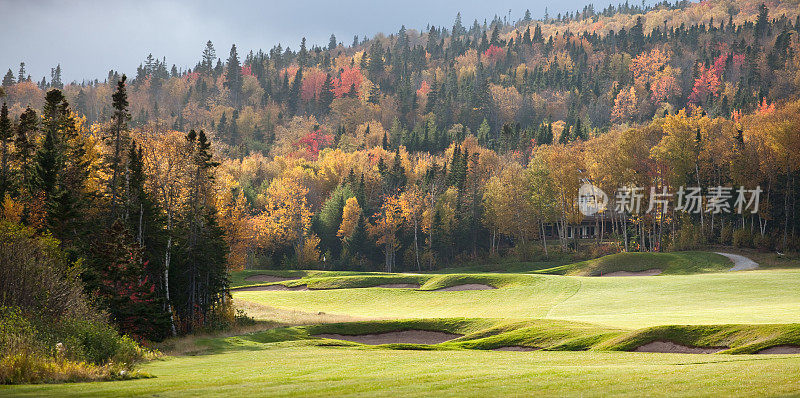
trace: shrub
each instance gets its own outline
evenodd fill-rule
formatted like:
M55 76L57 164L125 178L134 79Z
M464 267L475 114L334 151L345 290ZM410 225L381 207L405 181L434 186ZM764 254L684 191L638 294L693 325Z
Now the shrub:
M17 307L25 313L36 314L49 319L58 319L64 316L80 319L97 318L96 313L92 311L83 293L83 285L80 279L81 262L72 264L67 261L66 256L59 248L59 241L50 237L37 237L31 229L12 223L0 221L0 265L0 305Z
M542 246L536 242L530 241L523 244L518 244L509 250L508 255L515 257L520 261L535 261L544 258L544 251Z
M124 369L114 364L98 365L85 362L56 359L38 354L20 353L0 357L0 384L20 384L64 382L71 382L117 380L152 377L148 374Z
M740 248L748 248L753 247L753 237L749 230L745 229L738 229L733 232L733 245Z
M240 326L247 326L255 324L255 320L247 316L245 312L239 309L235 309L230 300L226 300L212 309L208 314L203 326L197 325L198 330L205 332L214 332L226 330Z
M61 319L55 322L51 319L29 319L17 308L0 306L0 384L20 383L106 380L135 376L131 371L133 365L150 355L134 341L126 336L119 336L113 328L105 322L92 320Z
M83 293L83 284L79 277L82 263L69 263L56 240L49 237L38 237L28 228L7 222L0 222L0 320L0 383L50 382L113 379L133 374L129 371L133 364L144 358L146 353L132 339L122 336L106 321L105 316L92 307Z
M759 233L755 233L753 239L753 243L754 247L760 250L764 251L768 251L774 249L774 242L772 236L768 234L762 235Z
M101 322L81 320L65 320L57 329L54 338L61 338L67 350L68 357L72 359L86 361L96 364L116 363L127 367L142 359L143 355L141 348L133 340L126 336L121 336L108 324Z
M622 250L618 244L597 244L589 247L588 251L587 251L590 259L597 258L612 254L618 253Z
M732 241L733 231L733 227L727 224L724 224L720 231L720 243L726 245L730 245Z
M695 249L702 243L702 232L700 227L690 223L684 223L676 233L675 239L672 243L672 250L682 251Z

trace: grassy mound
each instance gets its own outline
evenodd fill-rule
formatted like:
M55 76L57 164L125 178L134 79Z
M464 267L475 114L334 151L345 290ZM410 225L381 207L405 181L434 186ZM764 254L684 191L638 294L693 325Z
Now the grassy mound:
M371 273L348 271L328 271L306 270L244 270L229 273L229 281L232 288L253 286L264 285L264 283L259 283L247 280L248 278L259 275L263 275L287 278L298 278L302 279L336 277L360 275L380 275L383 273Z
M655 327L638 330L598 344L595 349L607 350L631 351L642 345L655 341L668 341L691 347L729 347L721 353L730 354L752 354L769 347L784 345L800 345L800 324L776 324L772 325L672 325Z
M389 284L413 284L420 285L420 290L434 290L466 284L482 284L497 288L513 285L520 285L528 283L535 276L514 274L444 274L440 275L432 274L426 275L414 274L374 273L348 273L317 271L243 271L232 274L232 285L236 288L275 285L283 285L289 287L294 287L304 285L313 290L324 290L374 287ZM247 281L245 280L252 275L264 275L300 278L291 280L267 283L262 283Z
M746 325L671 325L631 330L607 327L586 323L552 320L514 320L455 318L392 320L351 322L277 328L246 335L227 338L211 339L205 343L211 353L246 347L252 348L252 343L285 346L310 345L321 346L344 346L364 348L446 350L462 349L489 350L505 347L524 347L541 349L549 351L633 351L638 347L656 341L666 341L690 347L727 347L722 354L753 354L767 348L784 345L793 346L800 345L800 324ZM385 344L378 346L368 346L347 341L323 339L314 336L323 334L354 335L369 335L412 330L439 332L464 335L458 338L440 344Z
M504 347L521 347L538 348L547 350L576 351L588 350L597 344L625 333L622 329L607 328L596 325L565 321L551 320L532 320L501 323L496 325L465 336L448 344L467 349L476 349L489 350Z
M730 268L732 264L729 259L715 253L691 251L691 252L659 253L648 253L628 252L609 255L598 258L532 272L536 273L562 275L597 276L619 271L638 272L654 269L660 269L664 275L679 275L714 272L724 271Z

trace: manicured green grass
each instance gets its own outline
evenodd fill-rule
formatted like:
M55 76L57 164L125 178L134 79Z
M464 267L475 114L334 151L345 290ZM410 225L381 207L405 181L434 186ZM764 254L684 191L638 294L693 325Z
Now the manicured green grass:
M230 287L236 287L262 285L266 283L254 281L246 281L248 277L259 275L265 275L289 278L299 278L306 279L311 278L334 277L360 275L380 275L383 273L371 273L348 271L328 271L306 270L245 270L233 272L229 275Z
M564 255L559 257L541 261L505 261L489 260L450 267L431 272L432 273L483 273L487 272L504 273L523 273L552 268L575 262L570 260Z
M523 283L527 275L489 273L485 274L409 274L387 273L363 273L351 274L336 272L312 271L295 271L294 275L297 279L275 282L269 282L247 281L241 272L236 274L236 287L249 287L279 284L291 287L304 285L311 289L319 290L361 288L374 287L386 284L420 284L420 290L434 290L461 284L485 284L495 287ZM287 274L275 275L273 271L244 271L251 275L264 275L283 276Z
M730 260L718 254L709 252L644 253L627 252L609 255L594 259L541 270L533 272L546 274L567 275L598 276L618 271L638 272L654 269L660 269L664 275L679 275L725 271L733 266Z
M423 330L459 334L463 336L443 343L431 345L409 344L389 344L381 347L407 349L473 349L484 350L512 346L520 346L547 350L570 351L598 350L631 351L642 345L655 341L667 341L691 347L723 347L726 354L753 354L763 349L779 345L800 346L800 324L738 325L669 325L633 330L605 327L591 324L556 320L524 320L441 318L429 319L366 321L277 328L228 339L212 339L198 344L206 350L218 349L227 346L237 346L243 340L261 343L298 342L311 345L336 345L359 346L359 344L320 339L314 336L322 334L360 335L409 330ZM373 346L360 346L366 349Z
M176 396L237 395L260 396L487 396L510 395L565 396L763 396L792 395L800 392L800 356L757 356L749 357L722 355L711 356L612 352L504 352L467 350L443 351L361 350L345 347L285 346L245 342L237 347L230 347L210 355L178 357L149 363L142 369L159 377L152 379L113 382L58 385L0 386L0 395L23 396L120 396L143 395Z
M231 273L230 280L232 287L256 286L272 283L253 281L247 281L248 277L259 275L299 278L299 280L276 282L289 286L306 285L313 289L326 289L367 287L391 283L415 283L422 284L438 275L449 275L455 279L458 274L463 278L482 273L527 273L565 275L595 276L617 271L642 271L657 268L662 270L665 275L704 273L725 271L732 266L731 262L723 256L709 252L678 252L674 253L619 253L595 259L566 264L564 259L547 262L513 262L478 264L421 274L415 273L392 273L370 272L286 270L248 270ZM448 285L440 283L423 286L423 290L430 290Z
M420 291L409 289L385 289L377 288L298 291L262 291L234 292L234 298L283 309L377 318L443 318L456 317L479 318L540 318L578 321L617 327L635 328L675 324L735 324L799 323L800 316L800 270L743 271L711 274L603 278L548 275L493 274L433 276L422 289L438 286L436 278L448 278L438 281L448 284L481 282L503 287L492 290L468 291Z
M800 345L800 269L727 272L731 265L725 257L699 252L684 253L616 255L536 272L536 266L521 264L518 269L529 273L471 273L448 270L438 273L409 274L315 271L242 271L231 276L233 286L261 285L245 278L259 274L303 278L278 283L289 286L308 285L309 291L234 291L236 302L267 309L260 314L282 314L285 319L303 318L286 326L238 336L188 339L178 352L192 354L146 363L141 369L157 378L116 382L25 386L0 386L0 395L25 396L233 395L276 396L490 396L494 395L593 396L697 396L800 395L800 355L746 355L774 345ZM406 330L431 330L464 336L436 345L400 344L368 346L346 341L316 338L315 334L369 334ZM696 347L730 347L724 353L711 355L624 353L658 339ZM565 274L591 275L619 270L636 271L656 268L664 270L664 276L608 278L560 275ZM467 291L436 291L443 287L474 283L490 285L498 289ZM420 284L420 289L389 289L373 287L391 283ZM491 350L511 346L543 348L534 352L500 352Z
M603 342L592 348L602 350L617 350L630 351L644 344L654 341L668 341L692 347L728 347L723 353L728 354L753 354L763 349L780 345L800 346L800 324L788 324L786 325L673 325L648 328L621 335Z

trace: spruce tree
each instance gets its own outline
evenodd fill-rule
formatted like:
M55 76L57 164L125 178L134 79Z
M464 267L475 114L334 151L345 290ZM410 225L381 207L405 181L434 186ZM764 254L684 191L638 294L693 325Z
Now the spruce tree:
M294 115L298 113L300 105L300 98L302 86L303 73L303 69L301 66L297 71L292 82L290 90L288 94L287 103L288 110L291 115Z
M80 243L89 231L83 227L88 217L86 210L90 198L86 185L89 179L90 165L86 155L85 143L76 129L76 123L65 97L59 89L52 89L46 95L43 110L42 126L45 134L44 141L34 158L34 191L42 195L45 206L47 227L72 255L77 256Z
M209 74L213 69L214 65L214 61L217 59L215 49L210 39L207 43L202 55L201 68L201 72Z
M127 77L123 74L121 78L117 83L117 90L112 96L112 105L114 112L112 117L114 132L112 146L114 151L110 163L112 176L109 189L111 194L110 213L112 219L119 216L119 180L121 176L122 158L122 152L125 145L126 137L124 134L127 129L127 123L130 119L130 114L128 110L129 103L127 95L126 82Z
M320 95L319 104L320 109L319 111L321 115L326 114L329 110L334 98L333 89L333 85L332 80L330 74L326 74L326 78L322 86Z
M109 313L111 319L120 329L124 333L139 339L145 339L159 341L168 335L169 314L164 311L163 301L156 292L154 280L145 272L146 262L143 257L143 249L130 233L123 221L118 219L93 241L90 259L91 267L86 273L87 289Z
M501 46L502 44L500 40L499 33L499 29L498 24L494 24L494 27L492 31L491 36L489 43L490 46Z
M56 133L50 130L46 130L41 146L36 151L33 162L32 179L32 193L41 197L44 203L46 214L51 212L55 205L52 203L59 197L61 193L57 184L59 170L62 157L58 149Z
M0 199L3 199L9 190L11 181L10 178L9 166L10 154L10 144L12 143L13 137L12 124L8 114L7 104L4 102L0 111Z
M759 5L759 12L756 20L755 27L756 36L760 37L764 36L769 30L770 26L769 15L768 17L769 12L768 7L763 3Z
M308 60L308 55L309 57L308 51L306 47L306 39L304 36L301 40L301 43L300 48L297 55L298 66L301 68L307 66Z
M234 44L231 49L227 63L227 69L226 80L224 84L230 91L231 98L233 106L238 108L240 105L240 100L243 83L243 78L241 68L241 66L237 52L236 45Z
M179 225L178 255L175 267L170 267L171 297L176 304L174 308L182 322L182 330L189 333L198 325L208 325L213 321L215 312L228 295L227 289L228 285L226 265L227 246L224 240L224 231L217 223L215 205L211 196L211 183L213 179L213 169L220 164L213 160L210 143L202 130L198 133L193 130L186 136L187 142L191 149L191 159L189 183L189 192L184 206L186 210Z
M337 46L336 36L333 34L332 33L329 40L328 49L330 51L334 50Z
M17 190L25 197L29 197L32 188L33 154L36 149L33 134L37 131L39 118L34 110L29 107L20 115L19 121L14 138L14 152L12 155L14 161L17 165L17 176L14 178L17 183Z
M17 79L17 82L21 83L22 82L26 80L26 74L25 63L21 62L19 67Z
M2 87L3 87L7 88L15 84L15 79L13 73L9 68L7 72L4 76L2 82Z
M61 80L62 71L61 70L60 64L58 64L56 68L51 68L51 79L50 86L59 90L63 89L63 84Z

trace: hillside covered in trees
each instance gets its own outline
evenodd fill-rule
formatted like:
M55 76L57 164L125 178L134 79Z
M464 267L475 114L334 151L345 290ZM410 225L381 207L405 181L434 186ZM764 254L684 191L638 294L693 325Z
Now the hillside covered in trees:
M655 251L717 243L797 251L797 178L800 162L800 7L796 1L711 1L623 5L596 10L591 6L564 15L467 22L457 16L452 28L432 26L424 32L409 30L342 43L333 35L325 48L302 42L297 50L276 46L267 51L231 48L218 56L214 43L207 42L195 67L183 70L152 54L131 74L111 70L102 81L62 83L60 66L40 81L27 75L24 64L6 73L2 82L2 178L0 182L3 218L38 234L51 234L70 261L82 263L81 280L125 331L153 339L226 320L227 270L251 267L398 271L436 269L456 262L502 255L530 259L589 246L597 253L622 250ZM583 245L565 231L586 221L576 201L583 180L612 194L623 185L645 187L644 204L652 193L695 185L711 196L711 186L763 191L757 212L681 212L673 207L652 213L600 212L614 227L596 230ZM736 208L736 196L723 198L728 210Z

